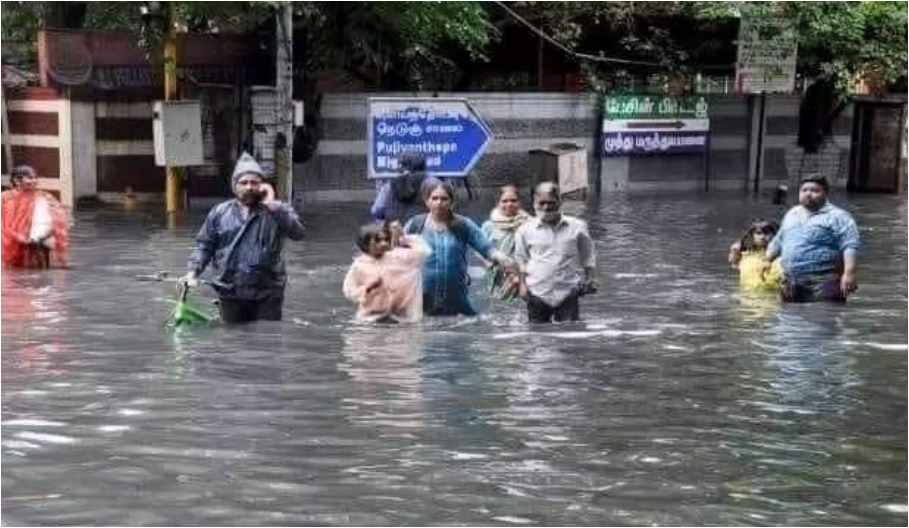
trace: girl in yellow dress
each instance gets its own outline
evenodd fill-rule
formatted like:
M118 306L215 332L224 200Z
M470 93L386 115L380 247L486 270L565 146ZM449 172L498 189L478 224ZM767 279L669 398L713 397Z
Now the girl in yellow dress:
M739 271L740 287L747 291L778 291L782 280L782 269L780 265L780 259L776 259L771 267L770 271L764 271L765 263L765 250L779 229L776 223L759 220L753 223L740 239L732 245L730 249L729 260L731 267Z

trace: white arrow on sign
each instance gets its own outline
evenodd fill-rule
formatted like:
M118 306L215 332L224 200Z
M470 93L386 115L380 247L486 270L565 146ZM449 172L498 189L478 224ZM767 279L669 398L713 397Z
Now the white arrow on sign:
M603 132L639 132L662 131L695 132L709 132L709 119L673 119L609 119L604 120L603 127Z

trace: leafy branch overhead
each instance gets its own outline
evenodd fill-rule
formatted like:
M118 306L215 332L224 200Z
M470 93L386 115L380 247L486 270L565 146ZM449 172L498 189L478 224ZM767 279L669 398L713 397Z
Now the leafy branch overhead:
M643 70L670 78L710 68L731 68L739 16L781 17L790 21L796 30L799 49L797 72L808 80L824 79L845 94L860 73L885 85L907 75L907 13L903 2L462 2L293 2L296 30L305 44L307 71L341 70L373 86L386 89L437 89L442 78L464 74L472 63L485 62L506 28L519 26L507 8L566 47L588 56L615 57L654 64ZM33 55L36 32L43 27L124 29L139 35L149 32L139 11L144 2L4 2L2 13L4 60L16 59L11 54L30 47ZM196 32L260 32L271 25L280 2L205 2L174 2L181 30ZM610 66L597 73L617 78L631 71ZM536 37L527 31L528 53L535 51ZM581 61L580 67L592 72L596 66Z

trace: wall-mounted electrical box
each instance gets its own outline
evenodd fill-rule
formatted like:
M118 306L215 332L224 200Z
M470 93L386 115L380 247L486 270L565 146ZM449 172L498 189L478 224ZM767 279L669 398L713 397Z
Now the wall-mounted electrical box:
M200 102L196 100L185 100L181 101L155 101L153 105L153 129L155 162L157 166L173 166L171 167L202 165L204 161Z

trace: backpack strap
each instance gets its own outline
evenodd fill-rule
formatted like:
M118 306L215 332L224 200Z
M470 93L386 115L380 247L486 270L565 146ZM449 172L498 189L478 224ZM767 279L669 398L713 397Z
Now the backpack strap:
M428 215L424 213L414 216L409 223L409 228L405 234L411 235L418 234L422 234L425 226L426 220Z

